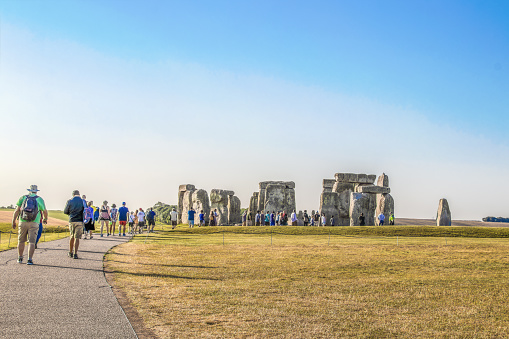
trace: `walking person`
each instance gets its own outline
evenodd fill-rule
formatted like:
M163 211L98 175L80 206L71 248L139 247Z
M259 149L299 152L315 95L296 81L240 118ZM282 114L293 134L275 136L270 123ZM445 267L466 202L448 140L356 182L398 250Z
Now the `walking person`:
M156 214L151 207L149 210L146 216L146 217L148 224L148 229L147 227L148 233L152 233L154 232L155 222L155 218Z
M209 226L215 226L215 218L214 213L212 210L209 217Z
M85 210L84 231L84 235L85 233L84 239L86 239L86 235L88 234L89 235L89 239L93 239L92 231L95 230L94 213L92 205L93 205L93 201L89 201L87 205L88 205Z
M170 213L171 222L172 226L172 229L175 229L177 225L177 222L178 214L175 209L174 207Z
M26 241L28 240L29 244L27 265L33 265L33 258L39 225L42 219L42 224L47 224L48 217L48 213L43 199L37 195L38 190L37 185L31 185L30 189L27 189L30 193L19 198L12 219L12 228L15 229L18 227L18 258L17 262L21 264L23 261L23 255ZM19 226L16 224L19 216Z
M119 234L118 234L120 237L122 232L122 236L126 236L126 226L129 216L129 211L127 207L125 202L122 202L122 206L120 207L118 211L119 229Z
M260 226L260 211L257 211L256 215L255 216L255 226Z
M128 218L129 222L130 235L131 234L132 236L136 232L136 228L135 224L136 218L134 212L135 211L131 211Z
M139 231L140 234L143 233L143 229L145 226L145 214L142 208L139 208L139 212L137 214L137 219Z
M335 221L334 216L331 216L330 220L330 224L331 226L335 226Z
M389 225L394 225L394 218L395 220L394 214L391 214L389 218Z
M204 211L202 210L200 210L199 219L199 227L204 226L205 226L205 218Z
M275 211L271 211L273 212L270 215L270 226L275 226Z
M110 210L110 223L109 232L107 232L113 236L115 235L115 229L118 216L118 209L116 208L116 204L112 204L112 208Z
M304 210L304 221L303 219L304 226L308 226L309 224L310 219L308 213L307 215L307 210Z
M268 210L265 215L265 220L264 218L265 224L265 226L269 226L270 224L270 214Z
M218 223L218 215L219 217L217 210L218 209L214 209L214 225L219 226Z
M188 212L188 223L190 228L193 228L194 226L194 220L196 211L191 207L189 211Z
M99 220L101 225L100 230L100 236L103 237L103 230L104 226L106 226L107 236L109 236L109 229L110 213L110 209L107 201L103 201L103 205L99 208Z
M318 211L316 211L313 217L314 221L314 225L317 226L321 225L320 224L320 216Z
M292 226L297 226L297 215L295 211L296 210L294 210L291 215L291 218Z
M361 214L358 219L359 219L359 225L361 226L365 226L365 217L363 213L361 213Z
M242 215L242 224L243 226L247 226L247 210L245 210Z
M384 224L385 219L385 215L382 213L380 213L378 217L379 222L379 226L383 226Z
M69 215L69 226L70 234L69 251L68 256L75 259L79 259L77 254L80 240L83 230L84 210L83 201L78 190L74 190L72 199L68 200L64 209L64 214Z
M322 213L321 222L321 226L326 226L327 219L326 218L325 213Z

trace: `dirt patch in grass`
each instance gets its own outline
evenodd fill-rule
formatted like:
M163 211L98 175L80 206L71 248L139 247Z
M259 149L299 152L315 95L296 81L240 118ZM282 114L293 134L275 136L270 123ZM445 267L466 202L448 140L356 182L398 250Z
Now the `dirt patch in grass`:
M361 240L335 239L332 245L312 241L296 244L287 236L276 246L261 244L255 235L238 235L243 238L256 237L251 243L245 238L242 245L211 245L217 235L201 234L192 239L188 234L162 233L150 236L145 245L142 237L113 249L107 256L106 268L114 274L113 284L123 291L146 325L159 337L276 337L317 338L340 337L393 338L505 337L509 329L509 305L505 302L509 295L509 240L501 239L455 239L451 246L414 240L412 245L381 244L372 239Z

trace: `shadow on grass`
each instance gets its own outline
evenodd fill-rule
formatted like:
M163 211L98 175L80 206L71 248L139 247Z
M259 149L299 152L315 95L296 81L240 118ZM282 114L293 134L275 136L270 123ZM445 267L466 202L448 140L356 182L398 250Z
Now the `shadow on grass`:
M134 276L147 277L168 278L180 279L191 280L201 280L216 281L220 281L223 279L211 278L189 277L173 275L169 274L163 274L147 273L143 273L127 272L119 270L113 270L109 269L111 270L105 270L105 272L109 273L118 274L122 274Z
M113 262L118 263L131 265L133 264L147 266L154 266L165 267L184 268L189 268L208 269L216 269L220 267L203 266L183 265L178 265L158 264L137 263L139 262L132 263L114 260L108 260L108 262ZM146 257L149 258L151 257Z

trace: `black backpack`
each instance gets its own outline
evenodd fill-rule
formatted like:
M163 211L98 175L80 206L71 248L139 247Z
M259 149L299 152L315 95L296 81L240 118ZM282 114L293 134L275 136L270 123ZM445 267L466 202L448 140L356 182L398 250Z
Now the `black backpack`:
M37 200L38 196L31 196L27 195L25 200L22 206L21 215L22 219L30 222L34 221L37 217L38 213L39 213Z

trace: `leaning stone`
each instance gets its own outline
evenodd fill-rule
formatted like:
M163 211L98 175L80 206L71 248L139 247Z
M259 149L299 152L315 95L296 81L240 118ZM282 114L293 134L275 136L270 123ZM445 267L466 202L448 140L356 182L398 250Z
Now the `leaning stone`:
M386 194L390 193L390 188L386 187L377 186L369 185L360 185L356 187L356 192L358 193L362 193L381 194Z
M212 189L210 194L211 210L217 209L217 215L218 213L217 222L218 226L224 225L228 225L228 209L229 195L229 191L218 189Z
M448 201L445 199L440 199L437 213L437 217L436 222L437 220L437 226L451 226L452 222L452 220L451 213L449 208Z

